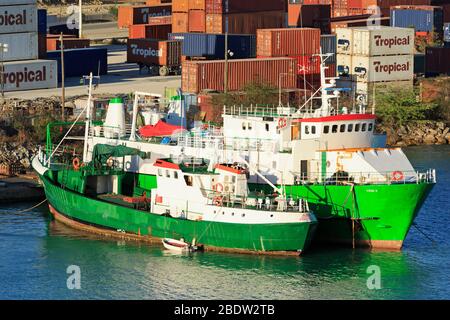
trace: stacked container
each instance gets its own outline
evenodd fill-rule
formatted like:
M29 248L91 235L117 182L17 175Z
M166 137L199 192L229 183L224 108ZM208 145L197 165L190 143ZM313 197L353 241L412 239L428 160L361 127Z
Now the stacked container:
M5 91L13 91L46 88L52 88L57 86L56 64L52 61L42 60L38 60L39 55L38 27L43 28L42 24L38 24L38 14L36 0L2 0L0 7L0 45L7 46L6 52L2 53L1 58L4 65L3 79Z
M227 32L234 34L256 34L256 29L261 28L266 28L283 27L285 19L285 0L267 0L253 1L231 0L173 0L173 33L180 33L192 32L221 34Z
M320 52L320 46L321 38L320 29L314 28L290 28L286 29L259 29L257 32L257 54L258 58L277 57L288 57L295 60L296 66L296 75L298 84L302 89L306 82L314 85L320 84L320 58L318 55Z
M337 65L338 73L343 79L347 79L354 89L356 87L356 94L365 96L368 102L374 87L381 85L385 87L399 84L404 88L412 88L414 64L414 30L407 28L383 27L378 28L360 27L353 28L337 28Z
M130 6L124 5L118 7L118 26L120 29L127 28L132 25L141 24L148 24L149 18L154 17L170 16L172 11L172 4L160 4L158 5L136 6Z
M423 37L432 32L436 32L442 37L444 21L442 7L432 6L396 6L391 8L391 26L407 28L412 27L415 29L416 33L424 33Z
M331 9L331 5L325 4L316 4L308 5L288 3L288 27L305 27L320 28L323 35L324 34L328 34L331 32L330 27Z

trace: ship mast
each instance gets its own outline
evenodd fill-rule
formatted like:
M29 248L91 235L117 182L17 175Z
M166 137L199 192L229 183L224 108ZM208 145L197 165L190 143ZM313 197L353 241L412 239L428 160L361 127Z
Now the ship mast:
M92 92L92 88L93 76L92 71L89 76L85 76L83 77L84 79L88 78L89 80L88 97L86 109L85 131L84 144L83 158L83 162L87 162L88 144L88 139L89 131L92 119L91 118L91 110Z

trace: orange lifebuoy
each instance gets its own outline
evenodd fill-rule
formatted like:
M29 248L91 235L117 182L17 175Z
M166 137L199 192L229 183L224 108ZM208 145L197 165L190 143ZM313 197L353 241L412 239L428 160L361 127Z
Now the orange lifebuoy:
M287 122L286 118L280 118L278 121L278 128L281 129L286 127L287 126Z
M222 206L223 202L223 201L222 197L215 197L213 201L214 205L218 206Z
M222 184L220 183L218 183L213 186L213 190L220 193L223 192L224 188Z
M404 175L402 171L395 171L393 172L392 173L392 181L400 181L404 179Z
M74 158L72 163L74 170L78 171L80 168L80 160L78 158Z

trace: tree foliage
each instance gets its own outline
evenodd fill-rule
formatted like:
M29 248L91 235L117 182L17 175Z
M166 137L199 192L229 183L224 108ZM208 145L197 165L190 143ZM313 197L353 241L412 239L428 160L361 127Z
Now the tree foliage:
M403 125L410 121L424 120L436 118L438 111L438 104L434 102L421 102L419 98L416 90L407 90L400 88L387 89L377 93L376 98L376 112L383 123L393 126Z

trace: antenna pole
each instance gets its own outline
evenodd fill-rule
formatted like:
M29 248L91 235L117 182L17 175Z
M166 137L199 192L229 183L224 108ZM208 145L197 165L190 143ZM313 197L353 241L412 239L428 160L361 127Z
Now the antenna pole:
M88 145L88 141L89 131L91 119L91 109L92 89L92 84L93 78L92 71L89 76L89 83L88 96L86 112L86 117L85 136L84 145L83 158L83 162L87 162Z

